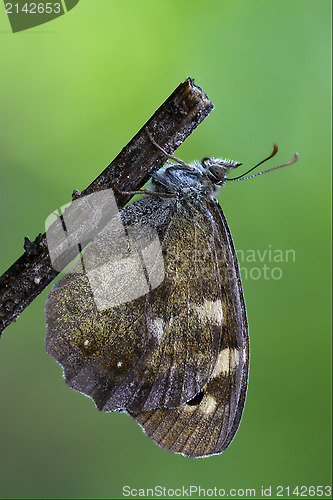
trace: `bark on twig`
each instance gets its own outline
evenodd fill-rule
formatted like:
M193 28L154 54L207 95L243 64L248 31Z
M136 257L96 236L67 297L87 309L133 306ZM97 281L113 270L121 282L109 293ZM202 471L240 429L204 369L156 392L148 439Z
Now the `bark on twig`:
M117 189L123 191L134 191L139 189L148 181L152 174L164 164L165 156L153 145L145 131L147 127L157 143L169 153L173 153L190 134L213 109L213 105L201 89L195 85L192 79L188 78L185 82L179 85L141 129L102 173L81 193L73 192L73 198L79 197L103 190L115 187L115 196L120 209L130 200L131 196L118 193ZM50 260L45 233L38 235L32 243L27 237L24 243L25 252L0 278L0 334L11 322L16 320L19 315L57 275L58 271L53 268ZM68 259L68 263L76 256L71 254Z

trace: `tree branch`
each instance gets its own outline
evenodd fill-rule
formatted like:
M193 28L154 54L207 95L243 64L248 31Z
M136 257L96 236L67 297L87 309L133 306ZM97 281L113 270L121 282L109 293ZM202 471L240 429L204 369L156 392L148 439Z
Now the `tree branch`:
M132 196L119 193L118 191L135 191L142 187L149 179L155 171L162 167L165 162L165 156L153 144L145 131L147 127L157 143L164 148L171 155L213 109L213 104L199 87L195 85L192 79L188 78L185 82L181 83L141 129L102 173L81 193L74 191L73 199L99 191L112 188L116 188L114 192L118 207L123 208ZM45 233L38 235L32 243L26 236L24 244L25 253L0 277L0 334L11 322L15 321L19 315L44 289L59 273L52 266L47 245ZM78 248L68 256L68 264L78 253Z

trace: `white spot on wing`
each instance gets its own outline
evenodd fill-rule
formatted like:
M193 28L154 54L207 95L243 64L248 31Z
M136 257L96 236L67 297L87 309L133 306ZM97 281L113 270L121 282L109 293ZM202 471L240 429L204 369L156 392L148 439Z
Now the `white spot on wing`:
M206 414L208 415L212 413L215 410L217 403L213 396L208 395L204 397L200 405L200 409Z
M224 348L220 353L218 357L214 372L213 373L213 377L217 377L221 374L226 374L230 372L236 368L240 361L239 357L239 353L238 349L234 349Z
M203 305L192 304L192 307L197 314L198 314L199 318L205 321L208 319L213 323L218 325L222 325L223 315L222 308L222 304L220 300L212 301L205 299Z
M164 324L165 324L163 319L159 317L155 317L154 319L150 319L149 322L149 329L155 337L159 340L163 337L164 333Z

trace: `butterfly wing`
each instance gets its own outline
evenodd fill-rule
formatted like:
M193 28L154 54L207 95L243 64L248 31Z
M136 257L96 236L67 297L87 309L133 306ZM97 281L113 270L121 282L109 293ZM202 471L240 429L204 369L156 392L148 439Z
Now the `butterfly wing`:
M46 314L48 329L46 340L47 352L63 366L65 379L71 387L91 397L99 409L106 411L124 409L136 413L158 408L174 408L190 400L204 388L212 376L221 348L223 310L227 305L223 300L216 245L222 248L218 241L218 231L202 212L191 206L186 207L176 199L146 198L121 211L123 227L113 221L89 247L84 255L86 273L70 272L53 287L46 300ZM161 246L162 262L154 248L154 233L148 234L155 229ZM134 258L130 239L136 242L138 258ZM138 296L130 301L126 290L130 290ZM142 271L142 260L146 282L138 277ZM154 251L147 256L146 250L152 246Z
M130 414L142 427L149 437L161 446L171 451L192 457L202 457L220 453L228 447L236 433L242 416L246 395L248 378L249 360L249 345L248 328L245 305L236 254L231 236L224 214L217 203L206 208L207 217L210 221L214 237L215 258L219 263L218 275L221 283L223 311L223 332L220 350L211 379L203 389L192 399L174 409L158 409L150 411Z

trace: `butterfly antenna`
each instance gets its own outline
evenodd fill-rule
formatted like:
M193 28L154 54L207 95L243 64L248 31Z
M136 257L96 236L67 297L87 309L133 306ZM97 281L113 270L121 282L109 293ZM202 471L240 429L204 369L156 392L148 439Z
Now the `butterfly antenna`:
M230 181L239 180L244 180L252 178L269 172L292 164L296 162L297 161L299 157L298 153L295 153L295 155L293 159L287 163L282 165L277 166L261 172L248 176L246 175L249 173L259 166L260 165L268 160L274 156L275 156L278 150L278 147L274 142L272 154L263 160L246 172L239 176L235 178L229 178L225 180L232 180Z
M271 158L276 155L278 151L278 147L276 143L274 143L273 146L273 150L271 154L263 160L261 161L253 167L246 172L235 178L226 179L229 180L238 180L242 178L259 166L270 159Z
M285 164L280 165L264 171L254 174L250 176L234 179L229 179L232 180L244 180L252 178L269 172L283 167L288 166L294 163L298 160L299 156L296 152L293 158L293 159Z

